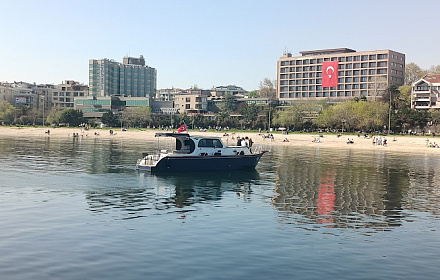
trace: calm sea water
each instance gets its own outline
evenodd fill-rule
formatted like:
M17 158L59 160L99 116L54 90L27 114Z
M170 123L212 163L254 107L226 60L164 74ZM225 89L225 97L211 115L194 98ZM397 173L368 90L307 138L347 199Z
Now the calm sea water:
M0 136L0 279L438 279L440 271L440 179L438 170L440 156L393 154L383 152L270 147L273 151L263 157L255 172L151 175L134 171L135 160L144 152L152 152L157 146L156 142L121 141L116 138L108 140L96 138L41 138L17 139Z

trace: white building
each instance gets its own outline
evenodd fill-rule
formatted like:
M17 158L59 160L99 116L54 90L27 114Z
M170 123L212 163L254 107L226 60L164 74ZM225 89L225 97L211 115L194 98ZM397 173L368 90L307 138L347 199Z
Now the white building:
M414 109L425 109L423 110L432 109L440 109L440 75L427 75L422 78L416 81L412 84L411 101L411 108Z

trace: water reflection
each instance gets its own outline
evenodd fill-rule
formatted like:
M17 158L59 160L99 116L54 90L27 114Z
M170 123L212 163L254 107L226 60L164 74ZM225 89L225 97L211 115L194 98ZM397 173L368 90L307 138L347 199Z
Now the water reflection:
M104 139L88 137L78 137L52 138L47 136L39 138L23 138L17 139L10 137L0 137L0 160L14 162L17 169L25 170L28 172L38 172L44 170L50 170L54 172L72 173L79 172L83 172L91 174L116 173L122 173L133 172L135 162L137 157L136 153L139 145L134 145L128 141L123 141L119 139Z
M438 215L438 206L440 201L439 188L439 178L430 175L440 160L436 157L420 159L413 157L398 156L384 153L363 153L352 151L340 151L304 150L293 153L285 150L275 150L275 157L278 162L276 170L277 178L275 190L276 194L272 202L280 214L280 222L289 224L304 225L313 225L313 227L360 228L372 228L376 230L386 230L392 227L401 226L404 220L409 220L412 211L423 211ZM424 174L422 178L431 178L424 182L420 181L420 174ZM421 166L417 163L429 161L431 164ZM423 202L419 203L421 196L425 198Z
M163 174L158 175L145 172L139 172L140 187L135 188L131 187L126 187L114 189L108 189L96 190L87 192L86 197L91 211L100 213L114 209L126 212L128 219L168 213L184 213L195 210L190 207L199 204L208 203L212 204L222 199L225 193L234 193L242 199L248 199L252 193L251 188L259 179L259 173L256 171L241 171L237 172L212 173L208 172L201 173Z
M311 229L323 227L344 228L361 228L385 230L400 226L421 212L440 218L440 176L436 169L440 162L440 157L423 155L400 155L377 151L364 152L353 150L297 149L289 147L273 147L273 152L264 156L257 167L258 172L183 174L168 174L158 175L135 172L134 165L141 152L150 152L156 148L156 142L139 143L120 139L74 138L64 138L22 138L0 137L0 162L5 173L16 172L21 175L47 176L47 181L51 181L51 176L68 173L69 178L105 176L109 186L91 186L85 193L92 213L107 213L116 209L124 212L126 218L154 215L178 211L194 211L203 203L218 205L225 196L233 193L245 201L259 199L265 203L268 199L277 211L279 222ZM127 183L115 186L114 180L127 179ZM72 188L77 189L73 182Z

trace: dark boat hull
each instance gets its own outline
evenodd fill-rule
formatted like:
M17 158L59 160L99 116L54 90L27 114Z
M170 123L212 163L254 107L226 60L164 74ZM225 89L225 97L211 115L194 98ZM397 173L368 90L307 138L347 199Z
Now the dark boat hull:
M259 154L228 156L187 156L183 157L175 156L171 156L164 158L157 163L156 166L145 166L139 165L137 169L154 172L171 172L194 171L218 171L247 170L254 170L264 152Z

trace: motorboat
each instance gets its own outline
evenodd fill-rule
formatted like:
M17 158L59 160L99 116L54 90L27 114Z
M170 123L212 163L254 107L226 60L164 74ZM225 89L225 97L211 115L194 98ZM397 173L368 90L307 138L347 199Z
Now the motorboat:
M250 147L242 145L238 146L226 146L220 137L212 136L191 136L187 133L165 133L156 133L154 137L170 137L175 138L175 143L172 150L161 150L157 153L152 155L147 154L143 154L142 158L137 160L136 169L145 171L156 172L202 171L222 171L245 170L251 170L255 168L263 154L267 152L262 150L261 146Z

